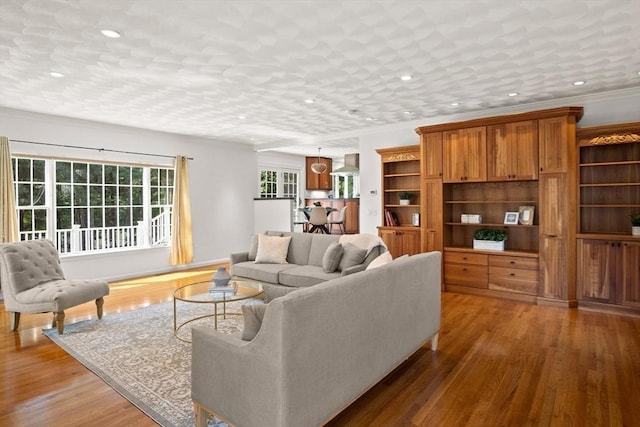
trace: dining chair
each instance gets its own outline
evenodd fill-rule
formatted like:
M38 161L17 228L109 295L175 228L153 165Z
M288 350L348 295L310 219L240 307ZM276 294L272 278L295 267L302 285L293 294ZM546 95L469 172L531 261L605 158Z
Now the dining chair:
M311 229L308 231L311 233L318 232L329 234L331 233L327 227L328 223L327 211L326 208L319 206L314 206L311 210L309 220L309 224L311 224Z
M341 234L345 234L345 230L344 225L346 211L348 207L346 204L344 207L343 207L339 210L337 218L329 221L329 230L331 233L333 229L333 225L338 225L340 230L341 230Z

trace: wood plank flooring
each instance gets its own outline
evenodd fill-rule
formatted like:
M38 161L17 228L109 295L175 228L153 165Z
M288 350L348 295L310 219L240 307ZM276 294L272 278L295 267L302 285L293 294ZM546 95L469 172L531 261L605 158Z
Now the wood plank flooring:
M329 426L618 426L640 426L640 318L537 306L510 301L444 292L442 296L443 314L438 352L423 348L330 422ZM41 333L41 328L50 327L52 314L23 315L19 332L9 332L9 317L0 302L0 426L149 426L155 423ZM170 300L173 290L191 280L210 277L215 266L206 269L144 278L111 284L111 294L105 298L105 316ZM95 316L95 304L88 303L67 312L66 324Z

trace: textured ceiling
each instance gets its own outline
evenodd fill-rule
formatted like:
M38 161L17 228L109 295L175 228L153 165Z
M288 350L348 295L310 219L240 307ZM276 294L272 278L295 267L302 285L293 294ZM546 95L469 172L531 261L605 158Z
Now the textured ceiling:
M323 155L340 156L357 146L357 138L345 137L349 132L437 116L640 86L640 0L540 0L536 1L486 0L309 1L85 0L0 0L0 106L255 145L301 154L316 154L318 145L323 146ZM99 32L106 27L121 32L122 38L108 39ZM63 72L64 78L51 78L49 71ZM584 86L571 85L575 80L587 80ZM399 78L407 73L414 77L408 82Z

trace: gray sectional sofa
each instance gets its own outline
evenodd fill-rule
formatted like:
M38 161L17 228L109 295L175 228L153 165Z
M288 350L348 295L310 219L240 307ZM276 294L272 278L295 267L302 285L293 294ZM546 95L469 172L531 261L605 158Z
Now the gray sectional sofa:
M192 332L192 392L196 413L196 426L206 426L207 413L213 413L234 425L246 427L263 426L294 427L322 425L377 383L430 340L432 350L436 350L441 315L440 279L441 275L441 254L437 251L396 259L387 264L356 274L341 276L317 285L295 290L266 304L258 303L264 314L256 336L250 341L243 340L241 334L227 335L207 326L195 326Z
M268 231L264 234L271 236L291 236L285 263L255 263L257 253L258 235L254 236L248 252L230 254L230 268L233 276L251 279L269 284L290 287L306 287L314 285L342 276L365 270L369 263L387 250L384 244L377 236L369 234L347 235L333 235L293 232ZM329 272L323 266L323 260L330 245L335 242L341 242L345 248L349 247L355 253L354 247L364 252L364 258L358 264L349 263L340 268L341 263L335 271Z

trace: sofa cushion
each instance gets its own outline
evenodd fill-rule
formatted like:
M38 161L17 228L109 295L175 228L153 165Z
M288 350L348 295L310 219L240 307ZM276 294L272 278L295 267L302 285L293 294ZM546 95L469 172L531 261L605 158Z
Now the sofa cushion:
M337 241L331 243L325 252L322 262L322 268L325 273L329 273L333 272L337 269L344 251L342 245Z
M309 233L294 233L290 234L292 238L289 249L287 260L290 263L300 265L307 265L309 258L309 254L312 243L313 235Z
M326 251L330 244L334 242L339 240L339 236L335 235L319 234L312 234L312 243L309 251L309 255L308 262L305 264L322 267L322 263L324 255Z
M315 285L341 276L341 272L325 273L321 266L303 265L305 266L296 266L293 268L282 271L279 275L279 284L292 287L306 287Z
M379 267L386 264L391 262L393 260L391 255L390 252L384 252L384 253L377 257L369 263L367 267L366 266L366 270L368 270Z
M366 249L361 249L349 243L343 245L343 254L339 264L339 270L343 270L356 265L361 264L364 260L367 253Z
M255 263L267 263L282 264L287 263L287 256L289 248L289 244L291 240L291 236L284 237L264 235L260 234L258 237L258 246Z
M248 260L253 261L255 260L257 254L258 246L258 234L254 234L251 239L250 245L248 253Z
M251 341L257 334L262 324L262 322L267 305L262 303L257 303L255 304L245 304L241 307L244 323L244 327L241 339L247 341Z
M278 283L279 273L288 269L298 267L293 264L255 264L252 260L231 265L231 271L233 275L250 279L262 282Z

